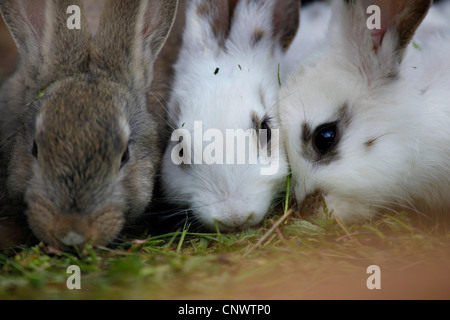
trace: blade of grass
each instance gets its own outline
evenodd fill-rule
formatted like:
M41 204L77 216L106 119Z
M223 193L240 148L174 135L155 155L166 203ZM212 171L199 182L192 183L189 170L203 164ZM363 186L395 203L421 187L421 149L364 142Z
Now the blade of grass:
M170 248L173 244L174 243L176 238L180 235L180 232L175 232L165 247L165 250L168 252Z
M244 254L244 257L248 256L251 253L263 244L275 230L281 226L292 214L293 210L288 208L290 195L290 189L292 176L290 174L287 178L286 187L286 192L284 209L284 213L282 217L274 224L272 226L267 233L262 236L253 248L252 248Z
M186 226L187 222L187 220L185 224L185 225L181 234L181 235L177 248L176 253L181 253L182 246L187 233L188 233L188 228L189 230L190 225Z

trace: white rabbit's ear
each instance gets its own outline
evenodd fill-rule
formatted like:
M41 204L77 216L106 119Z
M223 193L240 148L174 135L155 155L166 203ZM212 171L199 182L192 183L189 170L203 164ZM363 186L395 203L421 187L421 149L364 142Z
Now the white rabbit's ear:
M282 48L286 51L296 36L300 23L300 14L301 0L277 0L274 6L273 21L272 19L273 27L273 35L279 42Z
M372 80L384 78L394 78L398 75L399 65L403 60L405 50L411 41L417 29L429 10L433 0L339 0L335 2L334 15L331 21L330 30L333 41L338 41L337 46L342 48L353 62L359 63L359 68ZM379 8L380 20L379 26L372 24L372 18L378 18L370 15L377 13L373 9L373 4Z
M186 16L186 25L184 35L184 47L189 50L192 49L195 53L199 50L208 51L212 51L212 53L217 53L219 49L223 46L230 30L231 19L238 0L191 0L187 9Z
M184 38L184 47L197 53L199 49L216 53L225 46L228 39L235 44L253 46L265 39L269 39L273 43L281 46L283 50L287 49L293 40L298 30L300 18L300 0L192 0L187 10L186 26Z
M232 45L239 46L248 46L252 48L258 47L260 44L264 44L267 49L272 50L275 45L285 51L286 51L295 37L300 23L300 0L241 0L237 5L234 16L231 23L231 29L229 37L229 41Z

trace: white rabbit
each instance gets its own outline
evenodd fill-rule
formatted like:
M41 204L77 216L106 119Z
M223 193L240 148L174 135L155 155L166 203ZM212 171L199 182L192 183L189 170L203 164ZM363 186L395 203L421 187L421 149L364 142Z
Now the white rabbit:
M283 187L288 171L287 158L283 147L278 140L277 108L280 70L286 50L297 32L299 22L300 0L259 1L193 0L188 5L184 40L179 59L175 67L176 74L169 105L169 112L173 128L192 134L192 140L196 134L206 133L213 128L225 138L227 130L250 130L254 133L248 136L245 150L249 155L257 152L259 143L264 150L269 145L274 152L270 154L271 164L277 163L275 169L271 174L262 174L262 170L267 167L269 154L260 153L257 164L246 161L237 165L236 156L225 150L223 164L207 162L200 164L174 164L173 154L201 161L201 154L194 154L195 150L206 151L209 142L190 141L184 136L181 144L175 131L164 157L162 172L162 182L168 199L182 206L187 206L193 213L195 219L208 229L218 228L225 231L248 227L258 224L268 212L274 198ZM270 144L263 144L256 133L265 131ZM231 140L227 138L222 147L230 145ZM210 141L219 139L209 136Z
M416 30L426 15L432 1L428 0L369 1L335 0L333 4L326 45L319 48L320 52L299 67L297 72L285 85L280 94L280 120L293 176L293 186L296 197L302 208L321 213L322 196L329 211L346 222L362 221L382 212L402 210L431 216L450 212L450 58L450 40L449 36L430 37L418 47L409 46ZM368 15L366 10L370 4L378 4L382 14L381 30L370 30L367 25Z

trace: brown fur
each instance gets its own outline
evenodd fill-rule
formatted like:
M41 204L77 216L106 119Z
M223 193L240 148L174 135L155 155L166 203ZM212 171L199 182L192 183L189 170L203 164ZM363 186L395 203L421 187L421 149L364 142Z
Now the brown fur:
M398 41L395 50L397 60L396 63L401 63L404 56L404 52L411 41L417 29L423 21L433 2L433 0L398 0L394 1L388 0L366 0L362 1L358 0L345 0L346 5L350 8L350 12L356 8L360 9L365 15L365 9L370 5L378 5L381 9L384 16L382 28L384 32L382 39L387 32L394 32L397 36ZM396 71L387 76L395 79L397 75ZM375 44L375 51L376 51L379 44Z
M408 1L402 0L401 4L403 8L403 12L401 16L394 23L395 28L399 34L399 50L404 51L411 41L417 29L424 19L433 2L432 0L418 1Z
M215 36L219 41L222 46L228 35L230 30L231 22L233 11L237 1L220 0L215 2L211 1L204 1L200 3L197 9L197 14L201 17L207 18L209 20L211 28Z
M254 47L264 38L265 34L264 30L255 30L254 34L252 38L252 46Z
M298 212L304 217L308 217L312 216L318 212L320 210L324 203L323 196L321 192L320 191L316 191L316 192L310 194L306 196L302 203L298 204Z
M284 50L288 49L296 35L300 22L300 17L298 13L300 9L301 4L301 0L278 0L275 6L275 11L273 19L274 30L273 31L273 36L278 37L281 45Z
M215 1L202 1L198 4L196 12L198 16L207 20L211 29L217 40L220 46L223 46L228 37L233 24L234 12L240 1L246 1L248 5L253 2L258 6L263 6L269 3L274 6L274 13L272 19L272 30L254 30L251 44L253 47L266 37L271 37L277 41L285 51L289 47L296 35L300 22L300 18L299 14L301 2L300 0L275 0L274 4L271 0L217 0Z
M3 20L0 15L0 85L6 77L10 75L14 70L17 64L18 58L18 54L13 40Z
M171 28L176 11L177 1L143 0L139 1L107 0L96 34L92 37L95 28L86 24L82 0L46 1L46 10L41 6L34 7L45 19L36 19L37 36L30 32L31 28L18 5L25 4L30 0L19 1L7 0L0 3L0 9L14 37L21 56L19 68L12 78L7 81L0 92L0 102L2 141L8 140L7 144L2 146L3 156L8 166L8 193L12 201L23 200L27 206L28 223L36 236L48 244L62 248L67 247L61 240L69 232L75 232L91 244L104 245L115 239L125 223L142 213L152 197L154 178L161 159L163 143L160 139L165 113L155 101L146 98L154 77L153 66ZM79 5L83 13L82 30L69 30L66 26L66 8L70 5ZM129 145L129 162L120 163ZM37 158L32 153L33 140L36 145ZM163 74L162 66L156 73Z

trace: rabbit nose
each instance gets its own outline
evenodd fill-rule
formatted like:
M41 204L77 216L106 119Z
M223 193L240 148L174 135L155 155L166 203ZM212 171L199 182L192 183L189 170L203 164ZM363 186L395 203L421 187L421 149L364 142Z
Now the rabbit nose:
M83 244L86 240L85 237L75 232L71 231L70 231L63 237L59 238L59 241L65 245L68 246L75 246Z

